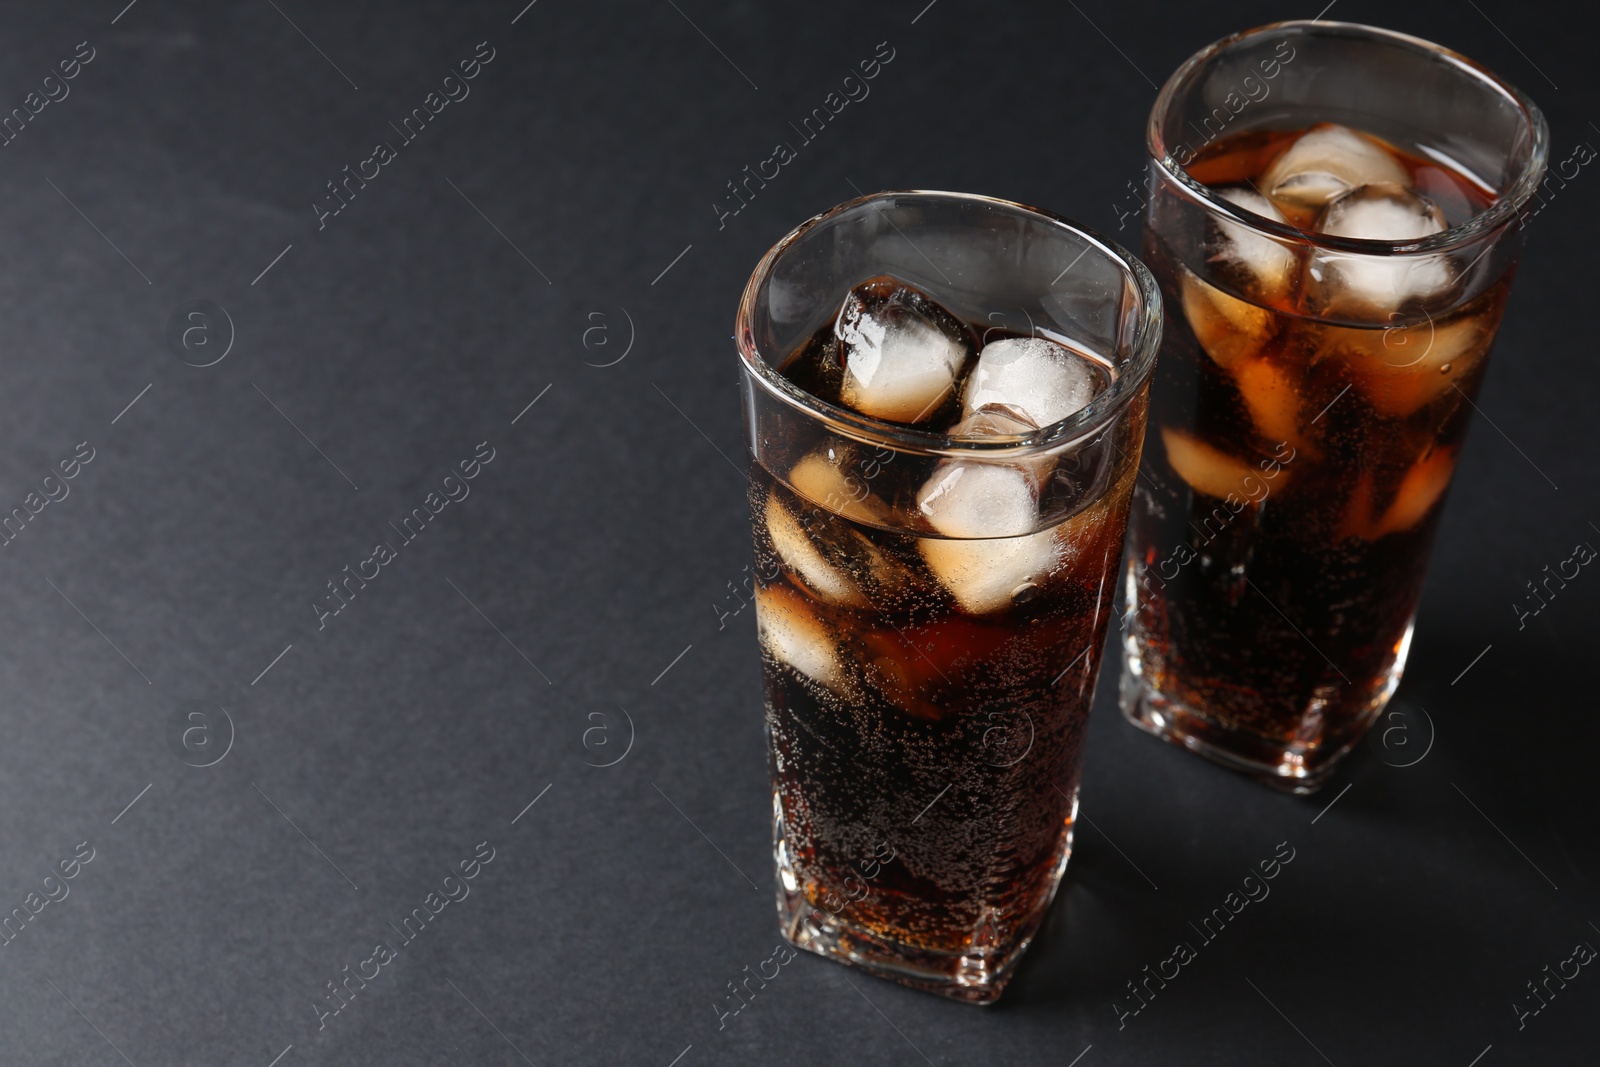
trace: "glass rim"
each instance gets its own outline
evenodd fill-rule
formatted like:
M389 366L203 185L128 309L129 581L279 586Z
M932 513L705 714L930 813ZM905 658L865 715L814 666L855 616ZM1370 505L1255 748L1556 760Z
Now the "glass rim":
M1481 64L1453 50L1420 37L1360 23L1311 19L1278 21L1228 35L1197 51L1171 74L1161 88L1146 125L1146 145L1149 156L1177 186L1214 212L1258 231L1315 247L1367 255L1434 254L1459 249L1496 232L1518 215L1545 179L1550 131L1541 110L1521 90ZM1199 70L1224 50L1247 38L1311 29L1393 43L1440 58L1466 76L1483 83L1511 102L1527 122L1531 140L1529 160L1514 182L1484 210L1458 225L1420 239L1394 241L1333 236L1309 232L1286 222L1274 221L1226 200L1195 179L1170 155L1160 129L1177 98Z
M1160 346L1162 322L1160 287L1143 263L1112 241L1056 213L1030 205L979 194L903 188L859 196L807 219L772 246L758 263L744 289L737 312L734 339L745 369L770 395L825 424L832 432L865 444L886 446L902 452L959 457L984 456L1020 456L1060 449L1102 430L1125 408L1149 376ZM976 203L1035 216L1084 240L1092 248L1117 264L1138 297L1139 306L1133 318L1127 358L1118 365L1110 385L1072 415L1025 434L998 434L981 438L962 437L879 419L821 399L795 385L756 349L750 326L762 287L778 261L809 229L871 202L902 196L915 196Z

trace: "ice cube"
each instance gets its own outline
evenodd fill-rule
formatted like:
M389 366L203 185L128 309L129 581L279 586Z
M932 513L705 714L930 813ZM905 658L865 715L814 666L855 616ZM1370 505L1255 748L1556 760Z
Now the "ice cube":
M877 279L854 288L847 296L834 326L842 347L843 380L840 399L847 405L874 418L913 423L928 417L953 390L958 373L969 355L969 345L957 320L950 313L919 292L888 279Z
M1274 162L1262 178L1262 187L1270 198L1294 208L1315 210L1352 188L1377 183L1411 184L1407 172L1390 152L1376 140L1341 125L1319 123L1304 134Z
M763 647L777 659L813 681L837 691L845 680L836 643L825 624L815 616L805 598L781 584L757 589L756 596L758 634Z
M866 601L860 589L847 572L831 563L819 549L800 522L778 498L775 490L768 495L765 511L766 526L773 545L782 561L804 586L826 603L866 606ZM830 516L822 521L833 521Z
M966 384L963 409L969 415L987 406L1003 405L1040 428L1064 420L1090 402L1100 387L1100 378L1092 362L1063 346L1039 337L1001 339L984 346Z
M1027 592L1056 566L1066 550L1053 529L1017 537L977 540L922 539L919 547L930 570L964 610L975 615L1001 610Z
M1256 430L1269 441L1289 443L1300 451L1307 451L1308 447L1302 432L1300 382L1290 370L1266 359L1254 358L1241 361L1231 371Z
M1176 474L1196 492L1223 499L1232 494L1244 499L1259 499L1260 487L1266 483L1261 472L1247 460L1235 457L1182 431L1171 428L1162 428L1161 435L1168 462ZM1291 473L1286 469L1279 469L1273 473L1273 487L1280 490Z
M1032 533L1039 519L1035 485L1031 472L1013 465L960 460L943 462L918 494L918 506L933 528L952 539L924 538L918 544L931 572L967 612L984 613L1007 607L1014 594L1052 569L1063 552L1053 530Z
M1220 366L1228 368L1238 361L1256 355L1274 338L1280 325L1280 319L1269 310L1233 296L1200 279L1184 268L1180 268L1182 303L1185 318L1201 347Z
M1017 411L1013 406L1004 404L988 404L970 413L948 431L952 437L979 438L1001 435L1018 436L1028 434L1039 428L1031 419ZM1050 454L1006 461L1007 464L1028 472L1036 488L1041 488L1055 467L1059 457Z
M1324 308L1382 313L1412 299L1431 296L1447 288L1453 280L1454 269L1448 257L1435 254L1366 255L1320 251L1313 258L1311 274L1318 287L1318 301ZM1319 232L1333 236L1391 241L1414 241L1442 231L1446 225L1442 212L1432 201L1404 185L1392 183L1368 184L1342 194L1325 207L1316 224Z
M861 470L859 457L848 450L830 448L807 454L791 468L788 480L791 486L808 499L826 509L858 522L875 523L885 522L890 516L890 506L872 491L866 473Z
M1448 392L1481 362L1487 353L1492 339L1491 324L1471 314L1438 323L1430 319L1391 326L1382 330L1338 331L1340 344L1331 354L1345 363L1358 387L1376 409L1390 416L1405 417Z
M876 534L860 529L857 524L896 526L890 502L872 490L891 480L893 469L875 465L877 455L886 455L885 463L892 462L892 454L857 451L838 444L808 454L790 470L789 483L801 499L784 507L796 516L794 525L803 528L807 544L835 574L847 580L860 595L845 594L837 603L880 610L932 593L932 584L920 566L875 542ZM785 555L785 564L805 581L799 561L806 557L802 547L792 560ZM785 534L778 532L772 536L775 547ZM831 514L823 514L816 508L806 509L810 502ZM772 527L782 531L782 519Z
M1394 241L1416 240L1441 231L1447 226L1443 214L1430 199L1402 184L1390 183L1371 183L1343 194L1327 205L1319 219L1318 228L1320 232L1336 236Z
M1354 537L1371 541L1388 534L1408 530L1426 516L1447 490L1457 457L1456 449L1441 449L1429 452L1411 466L1402 477L1391 502L1381 515L1374 517L1375 479L1371 471L1363 471L1352 492L1350 501L1338 532L1340 538Z
M1394 500L1375 524L1371 536L1375 538L1385 534L1409 529L1424 517L1442 497L1448 487L1455 463L1457 452L1453 449L1441 449L1426 456L1411 467L1402 478Z
M1009 404L985 404L968 413L949 430L952 437L990 437L998 435L1026 435L1039 428L1038 424Z
M1215 219L1217 234L1207 246L1208 259L1231 266L1245 289L1265 298L1281 298L1291 289L1297 269L1296 257L1291 249L1239 222L1219 217ZM1225 187L1213 190L1217 195L1235 205L1275 222L1286 222L1285 217L1271 201L1255 190L1245 187Z
M933 528L946 536L956 538L997 538L1014 536L1032 531L1037 524L1038 510L1035 488L1027 472L1015 466L994 462L951 460L942 462L917 494L918 507Z

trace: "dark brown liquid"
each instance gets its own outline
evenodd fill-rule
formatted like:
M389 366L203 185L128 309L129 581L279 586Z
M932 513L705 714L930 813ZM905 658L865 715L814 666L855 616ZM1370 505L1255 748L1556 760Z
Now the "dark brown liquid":
M1320 750L1343 751L1365 731L1391 678L1420 595L1428 555L1510 282L1509 276L1446 315L1418 316L1399 306L1387 329L1333 325L1310 318L1321 305L1304 280L1269 298L1238 284L1233 295L1202 281L1180 261L1171 241L1200 238L1147 232L1145 258L1162 285L1167 314L1163 350L1156 370L1150 441L1132 529L1131 622L1146 687L1186 708L1182 731L1263 763L1313 761ZM1215 145L1188 170L1201 181L1220 185L1255 184L1298 131L1247 134ZM1472 180L1397 150L1395 158L1454 224L1476 213L1488 199Z

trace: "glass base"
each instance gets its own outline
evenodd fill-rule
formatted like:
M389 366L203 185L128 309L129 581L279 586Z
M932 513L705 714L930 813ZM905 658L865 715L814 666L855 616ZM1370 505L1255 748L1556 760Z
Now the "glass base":
M1394 663L1362 713L1361 720L1344 745L1311 747L1265 738L1255 733L1231 728L1212 715L1163 694L1147 682L1136 639L1130 631L1124 638L1123 668L1118 692L1123 715L1134 725L1154 735L1275 788L1297 795L1313 794L1331 778L1339 764L1381 714L1399 684L1411 644L1413 629L1409 623L1399 645Z
M780 804L774 795L774 856L778 878L777 906L783 937L797 947L916 989L983 1006L998 1000L1022 956L1041 925L1059 885L1071 853L1072 828L1065 836L1060 857L1049 879L1049 891L1032 913L1015 920L1011 938L981 947L975 945L960 953L926 949L898 942L851 923L809 902L799 888L803 878L792 865ZM1074 795L1071 811L1074 824L1078 803Z

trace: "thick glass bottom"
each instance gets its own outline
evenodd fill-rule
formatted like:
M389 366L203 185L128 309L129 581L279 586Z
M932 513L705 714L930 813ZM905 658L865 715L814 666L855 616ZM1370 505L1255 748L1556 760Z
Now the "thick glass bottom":
M1031 940L1035 936L1056 893L1071 853L1072 833L1070 826L1063 839L1060 855L1048 879L1048 890L1029 914L1007 917L1010 936L986 938L976 930L969 946L961 952L933 950L897 941L851 923L808 900L801 889L803 878L792 862L780 805L775 794L773 847L778 883L777 904L782 935L794 946L917 989L974 1004L991 1004L999 998ZM1075 794L1070 808L1074 824L1078 801Z
M1413 625L1408 623L1393 664L1341 743L1311 745L1268 738L1229 726L1225 709L1196 708L1163 693L1153 686L1143 667L1137 637L1130 631L1124 638L1123 668L1119 688L1120 705L1125 717L1139 728L1275 788L1297 795L1312 794L1328 781L1340 763L1382 713L1401 680L1412 639Z

